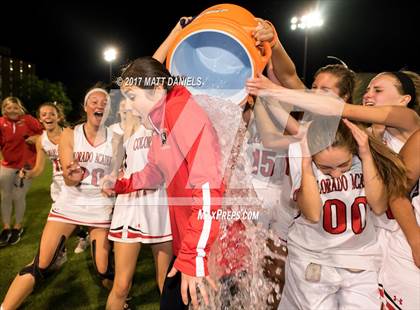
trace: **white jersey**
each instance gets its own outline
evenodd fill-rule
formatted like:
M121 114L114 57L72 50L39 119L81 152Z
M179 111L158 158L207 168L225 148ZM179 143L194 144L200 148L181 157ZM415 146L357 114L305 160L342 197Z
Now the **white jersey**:
M381 215L376 217L375 224L378 227L386 230L391 232L397 230L399 226L397 222L393 216L390 208L389 207L385 213ZM404 144L405 143L390 134L387 130L385 130L383 136L383 142L392 150L397 153L399 153Z
M132 173L142 170L148 161L147 157L152 139L152 130L148 130L141 124L134 134L128 139L123 144L126 154L124 161L124 165L123 169L125 178L129 178Z
M392 234L392 238L389 242L389 251L392 252L392 255L398 256L413 262L412 251L402 230L400 228ZM420 226L420 197L419 193L420 183L420 179L418 181L413 189L410 194L411 201L418 226Z
M273 230L282 242L287 242L287 235L288 229L292 222L296 212L295 203L290 198L291 186L288 163L287 150L281 151L275 151L264 147L257 130L256 122L252 120L247 131L249 135L247 152L252 161L252 183L255 190L265 209L260 214L259 221L265 228Z
M288 166L287 159L287 151L280 152L265 148L262 143L259 134L258 134L255 121L252 121L248 128L249 136L248 143L249 147L247 151L248 155L252 158L252 177L268 185L279 185L289 182L289 178L287 175Z
M111 220L113 205L113 199L102 196L100 185L101 178L111 173L112 149L111 138L112 140L112 131L106 127L106 141L95 147L87 140L84 130L84 124L74 127L74 136L73 157L84 171L84 177L78 186L71 186L63 185L61 194L52 208L49 216L49 220L58 220L71 223L76 223L82 225L102 227L109 227Z
M121 126L121 123L117 122L119 123L115 123L109 126L109 127L112 131L112 132L121 136L124 135L124 131Z
M311 223L301 215L297 218L289 229L288 242L289 255L297 259L304 257L312 262L333 267L348 268L376 271L379 267L381 254L373 221L374 215L367 204L363 182L362 162L354 155L351 169L338 178L333 178L329 175L325 175L312 163L313 171L317 181L322 202L321 217L319 223ZM297 142L289 146L289 157L292 180L292 190L294 194L300 188L302 160L300 146Z
M129 243L133 242L152 243L164 242L172 240L167 197L165 188L161 187L158 189L147 189L125 194L118 195L116 200L112 222L108 238L113 241ZM123 167L125 178L129 178L131 174L142 170L148 162L147 157L152 139L152 131L147 129L141 125L131 137L124 142L125 156Z
M48 137L47 131L44 130L41 136L41 145L43 150L51 161L52 163L52 170L53 168L52 175L53 173L52 179L52 183L50 187L50 192L52 200L56 201L59 196L62 187L64 183L63 174L61 166L58 155L58 144L54 144Z
M401 228L399 228L389 236L388 248L379 277L380 291L383 302L387 309L420 309L420 270L415 264L412 255L412 250ZM411 193L412 204L418 226L420 226L420 211L419 180Z

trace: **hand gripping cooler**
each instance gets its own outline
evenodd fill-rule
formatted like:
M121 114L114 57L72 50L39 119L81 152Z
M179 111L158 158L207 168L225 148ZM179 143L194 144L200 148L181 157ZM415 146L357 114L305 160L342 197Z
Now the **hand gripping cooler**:
M193 95L204 94L223 98L238 104L244 101L248 95L245 89L246 80L262 72L272 54L269 42L264 42L262 49L256 46L252 33L257 25L255 18L250 12L240 6L229 4L221 4L210 7L204 11L182 30L169 50L167 60L167 67L172 75L189 77L193 83L186 86ZM195 83L201 79L201 83Z

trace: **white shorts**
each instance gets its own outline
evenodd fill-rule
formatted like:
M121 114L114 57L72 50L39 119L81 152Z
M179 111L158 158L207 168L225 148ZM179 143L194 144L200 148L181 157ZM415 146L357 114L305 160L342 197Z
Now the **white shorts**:
M116 202L111 226L108 237L110 240L125 243L133 243L138 242L150 244L164 242L172 240L171 228L166 196L161 196L159 200L152 199L146 200L141 197L133 197L133 194L127 194L119 195ZM151 200L160 202L158 203L150 204Z
M373 271L352 272L346 269L319 265L314 266L308 261L299 260L288 257L286 261L286 282L278 309L286 310L297 309L348 309L379 310L381 305L377 287L377 273Z
M71 198L66 201L60 198L57 202L53 203L48 217L48 221L56 221L78 225L96 227L109 228L111 223L113 205L106 201L107 205L99 199L99 203L90 203L86 200L86 204L72 203Z
M388 251L385 259L383 263L383 267L380 274L380 283L379 287L384 306L386 310L397 309L410 309L416 310L420 309L420 269L410 260L394 255L392 251Z
M287 236L289 228L294 218L294 210L291 205L293 203L290 199L290 186L274 185L267 185L267 182L261 181L253 177L252 181L253 185L259 199L262 201L263 209L259 216L258 221L265 229L271 229L279 238L284 246L287 242Z
M380 246L381 251L382 255L382 260L381 267L383 264L383 262L385 258L387 255L387 251L389 246L389 242L391 238L392 232L386 229L379 227L375 227L377 234L377 239Z

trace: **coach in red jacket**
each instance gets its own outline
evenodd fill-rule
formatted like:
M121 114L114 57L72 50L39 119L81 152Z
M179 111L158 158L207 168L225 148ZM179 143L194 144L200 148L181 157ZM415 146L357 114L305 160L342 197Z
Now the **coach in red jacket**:
M35 144L36 136L42 134L42 126L36 119L27 114L20 100L15 97L8 97L2 101L2 117L0 117L0 145L3 158L1 162L0 176L1 198L1 207L2 213L3 229L0 235L0 247L18 243L23 232L22 223L26 206L26 194L31 184L31 180L17 180L16 176L19 170L25 167L29 169L35 164L36 154ZM15 210L15 224L11 226L11 220L13 205Z
M188 303L188 290L191 297L193 305L197 306L196 293L196 285L207 302L207 294L202 284L202 278L208 276L207 260L210 249L218 233L219 223L213 216L220 207L224 189L220 169L220 150L217 135L207 115L192 98L187 89L182 86L171 86L172 77L162 64L150 57L142 57L130 64L122 73L124 83L121 88L124 95L133 107L133 112L138 113L146 127L155 130L148 156L148 163L143 170L132 174L129 179L117 179L114 189L116 193L127 193L141 189L154 188L164 182L166 183L175 258L165 281L161 299L161 309L184 309ZM137 85L129 84L137 78Z

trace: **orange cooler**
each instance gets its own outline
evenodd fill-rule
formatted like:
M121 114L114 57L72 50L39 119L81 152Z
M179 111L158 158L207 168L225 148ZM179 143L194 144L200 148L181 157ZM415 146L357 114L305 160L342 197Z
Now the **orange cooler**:
M189 77L191 82L187 87L194 94L205 94L224 98L238 104L247 98L245 83L248 78L254 77L257 73L261 73L271 56L271 50L268 42L264 43L263 48L255 47L255 41L252 36L252 32L257 25L255 18L250 12L239 6L231 4L221 4L210 7L204 11L182 30L169 50L167 60L167 67L172 75Z

